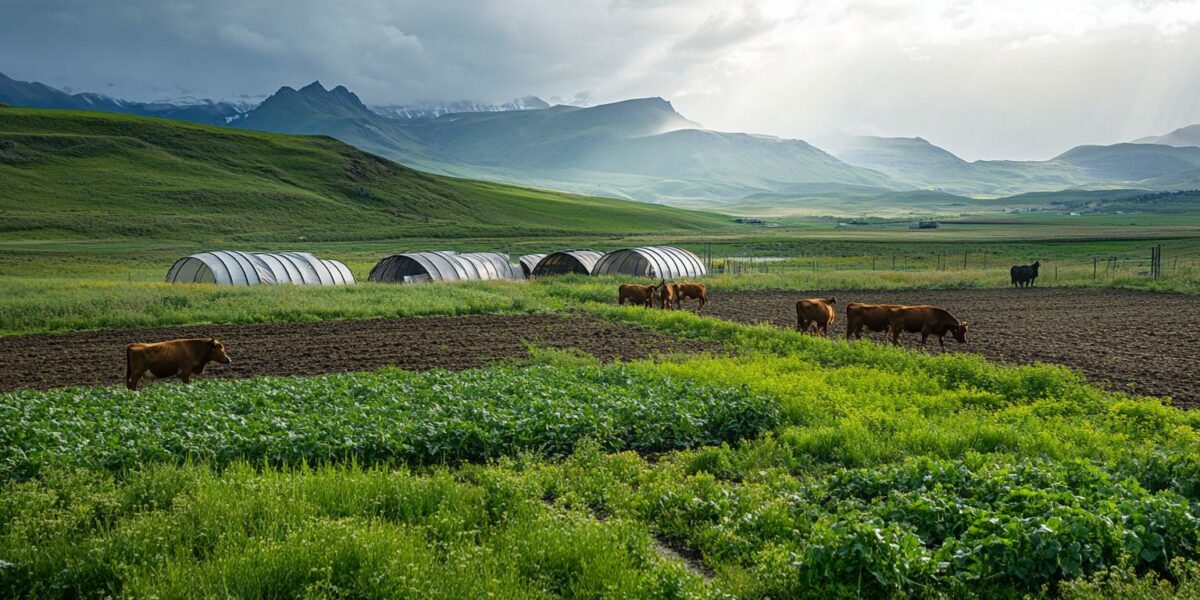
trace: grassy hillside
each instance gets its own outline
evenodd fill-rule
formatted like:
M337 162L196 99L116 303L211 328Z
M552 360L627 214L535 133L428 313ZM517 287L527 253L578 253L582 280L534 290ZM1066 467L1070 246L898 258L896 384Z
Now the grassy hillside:
M329 138L292 136L216 128L173 121L101 113L7 108L0 111L0 178L6 193L0 196L0 240L60 239L150 239L205 242L336 241L409 238L498 237L541 235L617 235L714 231L736 227L724 217L619 200L594 198L449 178L414 171Z

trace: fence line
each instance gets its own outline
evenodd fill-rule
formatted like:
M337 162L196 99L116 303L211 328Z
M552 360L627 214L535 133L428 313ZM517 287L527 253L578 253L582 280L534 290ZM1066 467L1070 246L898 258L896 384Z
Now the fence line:
M921 255L897 254L867 254L859 256L803 254L796 256L725 256L717 258L707 243L703 252L708 271L713 274L746 275L761 273L775 273L780 274L806 272L873 271L890 270L896 272L945 272L989 269L989 258L994 270L1003 269L1003 261L998 266L996 257L989 254L964 250L961 254L938 252ZM1168 270L1176 273L1180 267L1180 255L1175 255L1165 262L1163 244L1155 244L1143 255L1114 255L1042 260L1042 276L1057 281L1061 278L1060 269L1078 276L1091 262L1091 279L1109 279L1121 276L1142 276L1154 279L1162 279ZM1199 258L1184 256L1183 267L1195 269Z

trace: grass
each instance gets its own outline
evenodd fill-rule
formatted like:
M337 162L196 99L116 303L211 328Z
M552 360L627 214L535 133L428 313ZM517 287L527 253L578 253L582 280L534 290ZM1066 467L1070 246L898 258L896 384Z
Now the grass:
M447 238L481 236L500 238L559 235L621 235L635 233L737 230L725 217L627 201L589 197L437 176L415 171L325 137L282 135L234 130L159 119L100 113L7 108L0 110L0 178L7 192L0 199L0 239L172 240L207 244L257 242L319 242L431 237Z
M367 283L338 287L304 287L282 286L231 287L168 284L135 279L123 281L102 275L98 278L14 277L0 279L0 335L133 327L147 327L236 323L295 322L392 317L481 314L521 314L562 311L586 302L612 303L616 286L627 280L616 277L589 278L576 276L527 281L462 282L412 286ZM750 273L704 277L714 293L750 290L772 290L984 288L1009 286L1006 269L930 271L882 271L854 270L834 271L788 270L777 266ZM1129 275L1093 281L1090 266L1059 270L1059 282L1045 267L1039 284L1081 287L1105 287L1180 293L1200 293L1200 271L1189 267L1172 272L1160 281Z
M0 587L18 595L116 595L178 597L196 593L259 597L338 594L372 597L456 595L464 584L505 597L951 597L1094 596L1108 590L1187 592L1163 581L1185 581L1200 556L1200 416L1145 399L1100 391L1060 366L999 366L970 355L926 355L866 342L851 344L680 313L593 306L601 315L658 330L724 342L737 356L669 357L603 368L557 354L542 354L532 362L454 374L368 374L155 386L136 398L113 388L26 392L5 396L9 465L20 463L0 498ZM690 562L654 549L662 545L682 549ZM725 433L704 433L718 423Z

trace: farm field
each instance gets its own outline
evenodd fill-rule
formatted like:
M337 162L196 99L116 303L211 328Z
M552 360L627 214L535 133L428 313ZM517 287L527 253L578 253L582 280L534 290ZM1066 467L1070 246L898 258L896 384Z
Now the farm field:
M327 138L266 134L88 113L3 109L0 114L0 176L12 191L0 205L0 598L696 598L1195 598L1200 592L1200 411L1178 409L1199 402L1200 224L1193 192L1131 209L1140 214L1051 214L1045 197L1020 200L1042 212L977 215L941 214L938 230L910 229L916 214L844 224L824 211L759 227L723 215L434 176L400 167ZM399 251L445 249L520 254L589 246L601 250L665 243L704 252L727 272L705 277L713 301L702 314L615 306L618 277L571 277L406 286L361 282L378 258ZM796 298L830 295L839 299L939 304L972 323L972 343L926 353L875 343L820 339L791 331ZM361 283L345 287L167 285L161 279L177 257L215 249L305 251L346 262ZM139 393L122 386L126 343L209 333L223 338L234 363L210 366L192 385L143 381ZM1009 290L1008 265L1042 261L1038 289ZM1143 275L1150 244L1163 244L1168 266L1159 281ZM1077 189L1057 198L1089 205L1094 192Z
M212 335L221 338L234 361L229 365L210 365L205 378L244 378L265 375L303 375L374 370L386 366L415 371L434 369L462 370L495 361L528 357L530 346L545 349L579 351L603 361L640 359L655 353L690 353L719 352L720 344L698 340L688 340L583 315L488 315L453 317L438 316L300 323L276 323L152 329L121 329L69 334L48 334L0 337L0 391L84 385L121 385L125 364L124 347L136 341ZM28 369L30 363L56 365L54 369Z
M1028 289L958 290L815 290L791 292L731 292L715 295L705 314L747 323L767 323L786 328L795 327L795 300L804 297L835 297L839 304L832 334L840 340L845 334L845 305L850 302L913 304L931 304L949 309L955 316L970 323L970 342L962 346L947 336L945 352L975 352L991 360L1022 364L1044 362L1065 365L1083 372L1090 381L1138 394L1173 397L1179 406L1196 406L1200 399L1200 297L1176 294L1152 294L1135 291L1036 287ZM901 340L907 347L915 347L920 335L906 333ZM927 345L931 352L941 352L935 338ZM884 334L863 334L882 341Z
M589 309L606 320L725 346L732 355L667 357L604 365L585 357L555 352L537 353L526 362L455 372L410 373L388 369L372 373L201 381L192 386L154 385L136 394L115 386L0 394L0 461L6 481L0 504L0 589L6 596L282 596L461 597L465 590L491 590L495 597L757 598L802 597L1112 597L1114 590L1149 589L1167 576L1188 586L1199 552L1200 414L1096 389L1058 366L1000 366L968 354L927 355L864 342L850 344L683 313L595 305Z

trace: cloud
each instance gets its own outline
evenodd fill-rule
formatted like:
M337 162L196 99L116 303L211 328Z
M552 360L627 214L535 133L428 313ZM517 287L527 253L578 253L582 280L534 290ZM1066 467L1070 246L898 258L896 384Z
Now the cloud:
M505 100L525 95L570 97L584 89L595 103L644 96L667 96L687 117L713 127L807 138L836 130L922 136L969 157L1044 157L1083 142L1111 142L1163 131L1200 119L1200 0L1056 0L765 0L752 2L641 0L509 0L504 3L419 0L291 0L285 7L271 0L7 0L0 24L0 73L83 90L114 83L111 94L146 100L180 93L227 98L268 94L281 85L302 85L315 79L349 87L370 104L390 104L443 99Z

